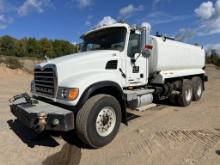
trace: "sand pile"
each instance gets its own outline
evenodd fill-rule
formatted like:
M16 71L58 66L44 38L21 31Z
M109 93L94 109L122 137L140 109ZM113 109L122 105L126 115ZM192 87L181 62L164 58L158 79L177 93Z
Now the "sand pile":
M1 63L0 66L0 77L2 77L6 78L4 77L19 76L17 75L22 76L26 76L30 75L26 72L20 69L11 69L6 66L6 64Z

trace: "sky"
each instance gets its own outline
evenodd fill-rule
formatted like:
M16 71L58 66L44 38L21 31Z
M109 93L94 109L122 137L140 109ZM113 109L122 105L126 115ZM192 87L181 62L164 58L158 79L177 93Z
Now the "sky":
M116 22L118 20L123 19L130 24L140 25L144 22L150 23L151 27L151 33L154 34L157 32L171 36L181 41L189 43L198 43L205 46L207 48L214 48L220 51L220 0L167 0L101 0L9 0L0 0L0 35L10 35L19 39L25 37L35 37L38 39L45 37L52 39L64 39L74 43L79 43L81 34L95 27Z

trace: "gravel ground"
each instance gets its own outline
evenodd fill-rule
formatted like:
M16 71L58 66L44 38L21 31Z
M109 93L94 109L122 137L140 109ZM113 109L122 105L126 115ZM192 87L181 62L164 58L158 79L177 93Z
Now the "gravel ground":
M30 83L32 76L21 71L12 71L4 67L0 67L0 152L0 164L8 165L10 164L23 165L32 164L36 165L40 164L47 165L81 165L88 164L93 165L129 164L127 165L140 164L160 164L179 165L183 164L190 165L205 165L207 164L218 165L220 161L220 70L213 67L207 67L207 73L209 77L209 81L206 85L206 90L201 100L197 102L193 102L190 106L184 108L171 106L165 104L148 110L144 112L136 112L132 111L131 113L136 115L136 118L129 121L128 127L122 124L119 133L112 143L100 149L90 149L81 144L73 132L63 134L57 133L46 133L42 135L37 135L31 130L27 128L17 121L14 116L9 112L8 99L15 94L29 90Z

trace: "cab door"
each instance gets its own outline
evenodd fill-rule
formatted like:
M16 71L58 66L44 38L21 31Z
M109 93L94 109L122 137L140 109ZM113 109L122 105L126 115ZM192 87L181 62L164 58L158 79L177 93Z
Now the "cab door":
M126 77L128 86L138 86L147 84L147 76L148 78L147 71L147 59L141 55L141 32L133 31L132 31L130 33L128 44L126 62L126 72L127 70Z

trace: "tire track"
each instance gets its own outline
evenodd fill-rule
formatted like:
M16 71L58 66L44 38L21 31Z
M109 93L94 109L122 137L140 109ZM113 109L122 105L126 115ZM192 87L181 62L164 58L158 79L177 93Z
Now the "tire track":
M149 156L155 157L155 161L160 158L160 159L165 158L170 156L169 149L181 151L181 148L187 147L193 147L191 153L195 153L194 143L202 148L201 153L199 151L197 154L195 160L193 158L193 162L196 162L204 156L210 149L214 147L216 143L220 140L220 132L215 132L211 130L162 130L164 131L153 132L150 136L143 133L139 133L132 137L128 142L126 146L120 145L119 152L115 152L117 153L121 152L121 155L112 155L112 157L107 159L105 163L108 164L119 164L126 160L128 160L132 157L137 157L142 154L146 155L146 162ZM135 143L129 143L129 141L135 141ZM191 154L186 154L189 155Z

